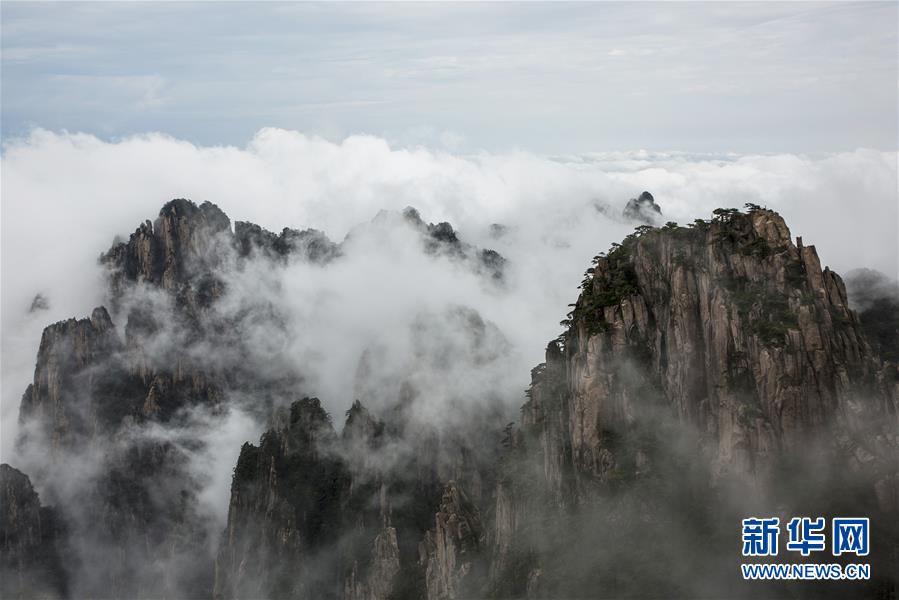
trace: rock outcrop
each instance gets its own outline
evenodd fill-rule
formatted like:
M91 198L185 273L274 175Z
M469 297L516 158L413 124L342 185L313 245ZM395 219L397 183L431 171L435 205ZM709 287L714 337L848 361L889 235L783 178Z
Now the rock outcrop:
M884 365L863 337L839 276L820 265L814 246L794 245L782 217L770 211L756 208L747 214L722 212L711 222L641 232L596 261L573 312L569 330L563 338L572 455L576 474L604 481L617 466L602 432L624 430L637 418L642 397L654 396L673 410L678 420L692 424L714 450L716 472L758 473L770 467L770 460L780 453L789 453L819 434L845 444L848 457L860 443L866 456L874 462L896 443L897 407L893 384L895 367ZM847 433L863 415L886 421L879 436L860 440Z
M143 281L158 284L165 289L173 289L176 285L188 282L198 269L216 261L216 235L230 231L230 219L215 205L206 201L198 206L189 200L175 199L163 206L155 222L146 221L137 228L128 241L115 244L101 259L115 267L114 274L117 278L132 281Z
M42 336L33 380L24 393L20 409L19 451L26 456L51 456L53 460L35 461L31 475L41 481L67 527L66 550L80 557L70 572L87 574L66 585L72 596L157 597L200 594L211 586L211 570L195 568L207 544L205 517L199 514L196 486L187 467L190 458L184 448L141 428L145 425L170 421L187 409L216 401L223 381L171 353L173 364L154 368L144 348L150 337L134 326L137 309L128 315L125 339L119 334L107 309L99 306L88 319L71 319L48 326ZM161 230L181 232L151 243L168 259L156 261L157 252L127 253L139 267L134 273L162 287L185 277L182 243L192 246L206 242L190 241L196 226L174 216L174 208ZM117 291L124 291L126 279L121 279ZM123 266L120 277L131 267Z
M329 418L316 398L293 402L288 416L279 417L257 446L244 444L234 475L228 523L216 563L215 598L260 597L308 597L378 600L393 598L462 598L480 594L486 582L485 533L478 507L454 481L447 481L441 472L467 473L459 444L429 434L419 437L402 432L398 414L388 424L378 419L357 401L350 409L341 436L334 434Z
M313 263L323 265L340 256L340 246L329 239L323 232L312 229L300 230L284 228L280 234L270 232L253 223L237 221L234 228L234 236L241 256L260 256L272 259L286 260L290 257L301 257Z
M425 249L427 253L434 255L443 255L471 264L473 269L488 276L494 281L499 282L503 280L506 262L504 257L493 249L479 249L461 240L451 224L447 222L433 223L425 223L416 209L412 207L407 207L402 214L405 221L422 234Z
M29 309L28 313L34 313L47 310L50 308L50 302L48 298L44 295L40 293L37 293L32 300Z
M94 310L89 319L71 319L54 324L44 330L38 353L33 383L27 388L23 396L20 411L20 422L26 426L25 436L40 437L38 441L53 453L76 446L97 435L109 433L109 428L119 423L124 416L135 410L141 396L140 382L129 373L120 356L123 345L105 308L101 307Z
M623 211L623 216L628 220L642 223L650 225L654 225L660 222L662 217L661 209L655 201L654 197L649 192L643 191L638 198L631 198L627 203Z
M422 455L405 461L403 476L386 478L380 465L355 459L383 443L385 426L357 405L334 451L318 448L333 431L301 444L315 423L282 415L302 385L300 372L266 363L245 331L282 329L284 316L272 304L223 312L220 307L234 276L256 260L274 269L295 260L323 266L340 258L343 249L319 231L286 229L276 235L252 223L232 222L215 204L176 199L163 206L155 220L143 222L127 240L117 242L99 259L108 271L108 307L98 307L88 319L70 319L45 328L32 381L21 399L19 448L23 455L56 457L34 462L31 475L43 485L68 525L67 546L82 557L68 591L75 596L163 597L212 595L227 597L251 593L332 595L345 588L348 597L386 598L396 586L401 560L417 571L417 547L433 517L448 464L427 435L421 437ZM217 572L205 562L210 517L201 513L196 476L190 465L203 443L178 437L198 419L215 419L227 397L260 420L274 419L272 431L259 448L245 446L234 482L229 533L231 542L219 552ZM429 225L417 221L424 253L449 256L492 278L500 277L503 258L464 243L449 224ZM326 582L296 575L290 559L329 555L336 551ZM403 511L393 522L392 500L422 502L421 510ZM295 465L324 471L307 479L296 478ZM416 574L401 583L419 589L424 577ZM301 403L294 417L319 413ZM333 494L333 501L316 510L322 495ZM65 502L72 493L80 496L80 502Z
M821 265L814 248L793 240L781 216L753 205L747 213L720 209L712 221L698 221L689 227L642 228L593 262L560 338L548 346L545 364L535 369L519 432L511 437L506 473L497 490L494 579L499 591L535 578L541 594L564 595L574 592L566 584L572 577L604 587L610 596L648 593L643 586L687 556L711 561L740 558L718 536L716 527L751 511L804 514L844 510L862 512L883 523L895 523L899 514L899 419L896 366L881 359L866 340L839 276ZM611 540L622 525L636 533L643 523L653 523L660 532L678 526L680 540L695 533L708 552L657 543L629 561L624 551L612 563L600 558L560 565L555 558L565 549L543 542L537 533L549 523L573 546L584 541L578 530ZM896 570L896 555L885 549L876 560L881 572ZM558 529L575 513L581 514L574 529ZM874 590L893 589L888 577L872 584ZM670 576L671 589L692 584ZM895 527L885 526L884 539L895 539ZM688 595L709 591L685 586ZM696 522L696 531L675 523Z
M425 537L419 548L421 564L425 570L427 598L433 600L448 600L477 596L478 587L469 587L471 580L480 583L482 576L471 571L485 568L486 564L481 553L486 539L478 510L469 500L463 491L453 482L449 482L445 488L435 520L434 528L425 533Z
M215 598L267 597L322 597L334 595L333 566L328 564L332 544L336 543L341 522L339 498L347 483L347 473L341 460L328 454L328 448L337 440L329 418L316 398L305 398L292 404L289 410L279 414L274 428L264 435L258 447L247 443L243 447L234 473L227 529L216 563Z
M65 576L59 554L60 525L53 510L42 505L27 476L6 464L0 464L0 557L0 596L10 599L53 598L64 598L67 594Z
M854 311L841 277L821 265L814 248L792 238L779 214L752 205L746 213L726 209L686 227L646 225L593 261L561 336L547 346L545 364L537 365L516 427L487 391L482 402L457 402L415 376L425 364L439 381L460 378L509 351L505 335L471 308L455 307L411 317L410 363L389 366L370 348L361 358L355 393L377 399L372 410L354 401L339 434L318 399L306 397L304 375L293 363L273 363L249 331L280 332L286 318L271 301L229 297L243 268L277 269L299 260L324 268L341 259L344 248L316 230L269 232L249 222L233 224L215 205L176 200L101 257L109 272L108 308L45 328L32 381L22 398L20 450L47 507L41 506L27 476L0 465L3 596L170 598L181 597L252 598L441 599L484 597L781 596L804 592L787 586L735 584L737 522L747 515L869 515L877 530L871 582L834 593L895 596L899 566L899 382L894 351L895 303L874 300ZM269 425L258 444L244 444L232 475L227 525L221 536L201 492L203 439L191 435L197 422L214 424L233 407ZM426 224L414 209L377 216L371 228L390 218L419 235L423 254L455 261L501 285L505 261L499 254L466 244L449 223ZM650 194L642 194L630 217L654 222L659 212ZM413 409L439 401L447 423Z

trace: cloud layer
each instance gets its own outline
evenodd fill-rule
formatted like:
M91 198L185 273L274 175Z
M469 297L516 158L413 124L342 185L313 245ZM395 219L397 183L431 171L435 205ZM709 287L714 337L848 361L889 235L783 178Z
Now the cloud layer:
M104 300L97 255L108 248L114 235L125 236L173 196L216 202L233 220L250 220L270 229L316 227L339 241L352 231L345 260L325 269L297 263L273 278L250 270L232 284L242 298L271 297L288 308L290 337L277 353L301 365L330 410L340 414L354 398L353 379L363 350L385 343L393 349L381 357L431 357L415 327L424 313L441 320L455 307L471 307L505 337L504 358L488 372L511 406L519 401L531 366L541 361L544 343L555 336L589 259L634 228L620 217L625 202L645 189L653 193L667 219L683 222L708 216L714 208L754 202L779 210L806 244L816 244L823 261L840 272L865 265L895 276L897 268L896 154L866 150L815 157L792 155L723 156L629 152L547 157L526 153L461 155L419 147L394 147L377 136L354 136L337 143L291 131L264 128L246 147L202 147L155 133L108 143L90 135L34 131L29 137L7 142L2 159L2 453L10 455L19 399L31 375L41 329L52 321L85 314ZM382 209L397 211L415 205L426 221L451 221L464 241L501 252L509 261L506 285L496 288L449 260L422 256L410 231L392 225L366 226ZM458 374L449 369L440 385L461 395ZM49 309L28 312L37 293L47 298ZM449 348L467 341L448 339L441 341ZM350 344L329 344L328 339L352 340ZM381 364L383 369L402 369L402 364Z

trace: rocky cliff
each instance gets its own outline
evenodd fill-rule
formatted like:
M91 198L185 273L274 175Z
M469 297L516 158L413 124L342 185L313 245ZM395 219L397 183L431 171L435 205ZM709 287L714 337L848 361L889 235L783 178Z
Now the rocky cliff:
M320 404L295 400L303 386L301 373L260 353L259 336L282 328L284 316L275 305L234 294L227 298L243 304L222 306L237 273L246 268L280 268L295 260L322 267L340 257L343 249L319 231L286 229L276 235L250 222L234 224L216 205L176 199L163 206L156 220L143 222L125 241L117 241L99 258L107 273L109 310L99 306L88 319L70 319L45 328L32 380L21 400L19 449L34 476L66 526L65 549L78 557L59 569L66 593L76 597L231 597L251 595L386 598L397 585L400 559L418 574L418 544L431 522L443 480L436 471L455 464L458 447L449 450L431 433L421 435L420 457L404 446L401 460L410 472L388 477L381 472L396 458L364 458L372 450L394 451L406 419L395 409L391 434L358 404L350 411L345 431L338 438ZM235 407L272 425L259 447L245 445L235 472L227 532L213 567L208 550L219 545L217 532L210 538L211 515L204 512L195 461L204 444L196 436L206 422L216 423ZM449 224L427 225L413 208L393 217L420 238L421 252L455 261L495 282L501 280L502 256L463 243ZM34 553L9 548L3 551L20 574L44 568ZM390 500L417 505L392 520ZM407 587L423 585L424 576L413 575L400 582ZM324 564L298 570L293 562L307 563L315 556Z
M46 449L51 452L64 451L98 435L108 433L109 427L119 422L125 414L136 409L134 404L140 396L138 379L130 374L118 357L123 345L105 308L100 307L94 310L90 319L71 319L46 327L41 340L33 382L23 394L20 412L20 421L25 424L34 424L37 431L31 431L27 435L39 435L46 439Z
M785 516L850 512L870 514L880 527L883 546L876 562L882 576L871 589L895 593L897 566L895 522L899 509L899 384L895 364L884 362L867 341L839 276L821 265L814 247L793 240L782 217L753 205L747 213L721 209L711 221L698 221L690 226L642 227L612 250L595 258L559 339L548 345L545 364L536 369L506 470L497 492L495 584L502 591L582 595L584 587L569 588L570 580L591 581L612 596L634 593L656 595L666 589L694 594L710 592L675 573L689 563L701 569L729 557L732 572L739 557L717 527L732 527L739 515L762 511ZM636 542L644 555L614 554L567 565L557 559L565 544L548 544L539 539L548 526L570 545L589 544L582 532L610 541L620 539L622 524L632 532L657 536L652 544ZM697 548L670 543L673 528L679 540L694 539ZM730 594L754 592L730 586Z
M157 424L177 428L192 408L217 405L228 382L219 370L187 354L180 340L203 336L201 311L219 293L220 285L211 274L217 259L217 235L230 226L227 217L211 204L198 207L186 201L174 201L164 206L155 224L144 223L126 243L115 244L101 259L109 268L109 294L113 315L103 307L96 308L89 319L72 319L47 326L42 337L32 382L23 396L20 412L20 454L35 458L31 471L58 510L68 532L67 549L79 558L65 563L69 575L91 573L90 577L74 577L68 591L74 596L173 597L183 594L200 595L212 582L208 568L197 569L207 543L205 515L200 514L193 476L187 472L189 450L178 441L153 429ZM134 295L138 285L158 289L171 300L171 310L150 311L146 298ZM124 332L113 324L113 316L125 323ZM167 334L177 329L178 341Z
M622 215L627 219L631 221L640 222L649 225L653 225L661 221L662 217L661 209L655 201L654 197L647 191L643 191L638 198L632 198L628 201L623 210Z
M331 591L327 575L334 567L317 561L327 562L322 549L335 542L340 526L339 498L346 484L347 474L341 461L331 455L329 449L337 438L329 419L317 399L305 398L292 404L289 410L277 415L275 427L263 436L259 446L244 444L234 472L228 521L223 544L216 562L215 598L268 597L321 597Z
M117 292L125 282L141 281L158 285L167 290L173 290L182 285L205 283L199 282L223 257L222 249L218 247L223 239L227 241L230 233L230 220L216 205L206 202L198 206L188 200L176 199L164 205L154 223L147 221L140 225L127 242L116 243L101 259L111 266L112 286Z
M53 510L42 506L27 476L4 463L0 468L0 546L0 594L4 598L16 599L41 598L63 598L68 594L59 554L59 544L62 538L58 520Z
M452 481L446 485L436 516L433 529L427 531L420 545L420 564L425 568L426 597L430 599L448 599L474 597L483 592L475 585L483 581L484 573L473 572L487 568L484 554L486 533L482 525L479 510L468 498L461 488Z
M747 212L724 210L688 226L642 227L593 261L559 338L548 344L545 363L536 367L516 426L490 392L467 386L476 403L446 397L417 376L425 366L443 382L493 363L509 346L501 331L465 306L412 317L408 363L389 371L373 345L360 357L355 389L369 407L355 400L337 429L318 399L306 397L305 372L280 358L287 317L271 299L241 290L245 269L269 273L299 260L314 269L338 263L358 230L338 245L316 230L271 232L251 223L234 224L213 204L175 200L100 257L108 272L108 309L48 326L41 340L34 376L22 399L20 450L32 478L1 466L4 597L269 598L442 599L485 597L792 596L808 589L735 583L738 522L747 515L868 515L874 524L873 580L848 591L873 597L895 596L899 565L899 387L890 334L896 304L876 303L853 312L842 279L821 265L814 247L793 239L780 215L752 205ZM490 294L505 286L503 257L465 243L449 223L426 224L415 210L382 214L364 228L403 226L416 235L423 255L451 261L479 277ZM231 478L230 496L212 500L229 508L225 528L210 515L206 467L210 440L232 410L266 425L258 444L243 444ZM836 585L820 587L821 595L849 593ZM886 328L871 326L872 306Z
M486 581L485 562L480 554L486 545L478 508L455 481L446 481L451 473L463 476L470 466L458 440L444 439L435 432L404 434L401 413L393 412L388 423L375 418L357 400L348 412L342 434L338 436L317 399L301 399L280 415L258 445L244 444L234 473L228 522L216 565L215 597L223 598L256 597L307 597L382 600L398 597L456 598L477 595Z
M814 246L794 245L782 217L770 211L755 208L747 214L722 212L712 222L642 231L596 260L573 311L570 326L562 341L569 398L569 424L575 473L602 481L618 466L603 439L603 430L622 430L635 420L642 385L657 389L659 399L671 407L679 420L691 423L714 449L716 471L758 472L769 467L768 459L822 433L831 438L835 426L846 432L832 442L846 444L847 457L861 444L858 455L874 462L896 443L897 405L895 366L884 366L862 335L856 315L849 309L845 288L839 276L820 265ZM857 439L849 434L855 422L866 417L886 420L880 437ZM894 499L888 495L882 499L886 507ZM884 480L884 490L896 485Z

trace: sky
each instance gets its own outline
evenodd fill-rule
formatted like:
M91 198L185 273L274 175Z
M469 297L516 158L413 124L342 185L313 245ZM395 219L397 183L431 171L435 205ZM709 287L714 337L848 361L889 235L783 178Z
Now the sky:
M815 245L822 262L842 274L861 266L899 276L899 228L897 112L899 2L479 3L1 2L0 35L0 463L46 465L46 454L17 455L18 415L45 326L60 320L86 316L110 299L98 257L175 197L216 203L234 221L252 221L271 230L318 228L343 246L344 255L326 268L295 261L281 268L263 264L227 273L227 295L215 307L230 319L249 306L278 318L241 331L255 365L303 375L303 392L318 395L337 421L358 394L355 375L369 367L386 397L407 374L426 391L425 416L456 411L463 417L491 389L514 414L548 341L556 337L592 258L634 230L621 211L628 199L648 189L662 208L662 219L685 223L749 202L776 209L806 245ZM229 400L232 411L179 431L148 428L148 435L187 440L216 537L225 528L232 468L243 441L257 441L265 426ZM407 205L416 207L427 222L452 222L462 242L499 251L507 261L501 286L448 259L423 254L420 240L398 215ZM48 486L93 485L82 473L100 463L74 454L56 462ZM457 319L474 309L497 334L483 355L473 351ZM212 364L235 349L200 346ZM166 302L136 293L133 301L168 311ZM126 317L112 312L121 333ZM160 357L181 340L174 334Z
M246 145L262 127L279 127L338 141L351 134L373 134L399 145L425 144L460 151L528 151L544 154L646 149L698 152L836 152L867 148L895 151L897 136L897 2L783 3L392 3L47 3L2 2L2 128L4 140L24 136L34 128L91 133L109 141L154 130L200 145Z
M662 207L663 219L686 223L710 217L713 209L755 203L780 211L794 234L817 246L822 262L842 273L862 266L899 276L899 204L897 178L897 2L859 3L397 3L27 3L2 1L2 153L0 157L0 367L0 455L10 452L21 395L31 377L42 329L56 320L87 315L107 298L97 257L174 197L215 202L234 220L250 220L270 229L317 227L337 242L382 211L417 207L426 221L451 221L465 242L496 249L508 259L513 277L502 299L471 293L471 304L502 328L518 354L516 390L523 389L548 340L553 338L591 258L634 229L620 214L627 200L648 189ZM379 266L374 282L436 280L426 264L404 270L402 261ZM340 411L347 400L342 378L325 374L335 385L322 393ZM385 315L403 294L388 286L383 291ZM29 312L36 293L48 299L49 309ZM511 234L496 240L493 223L506 224Z

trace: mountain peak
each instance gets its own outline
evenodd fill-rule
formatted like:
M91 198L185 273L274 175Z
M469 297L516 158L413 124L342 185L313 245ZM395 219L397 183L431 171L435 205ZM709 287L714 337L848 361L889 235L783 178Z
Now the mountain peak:
M631 198L627 203L623 211L624 217L629 220L641 222L652 225L660 221L662 216L661 209L650 192L644 191L636 198Z

